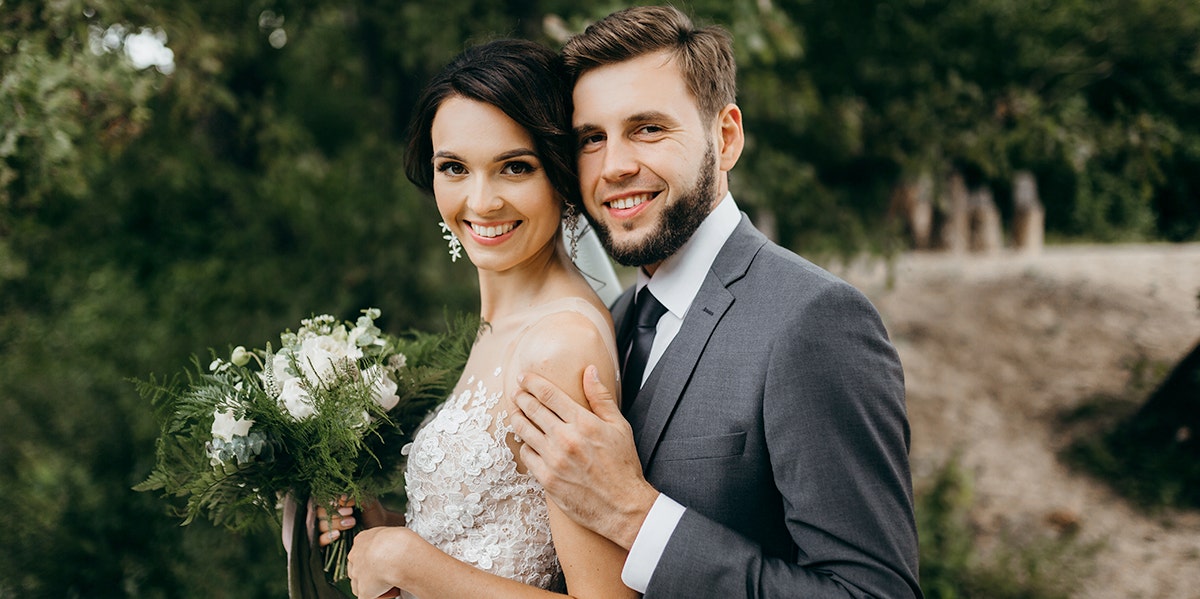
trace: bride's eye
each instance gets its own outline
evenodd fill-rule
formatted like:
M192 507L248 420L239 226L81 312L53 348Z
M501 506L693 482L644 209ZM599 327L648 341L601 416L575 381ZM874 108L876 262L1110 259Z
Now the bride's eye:
M462 164L452 161L447 161L436 164L436 169L439 173L443 173L452 176L461 176L466 174L466 169Z
M502 174L509 175L524 175L532 173L537 170L533 164L523 161L514 161L505 164L502 170Z

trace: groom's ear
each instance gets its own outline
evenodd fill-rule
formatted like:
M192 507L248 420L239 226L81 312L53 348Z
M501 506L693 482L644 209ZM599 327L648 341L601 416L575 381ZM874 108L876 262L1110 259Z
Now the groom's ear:
M730 171L737 162L744 147L744 133L740 109L736 104L730 103L721 110L716 119L717 135L719 155L719 167L721 171Z

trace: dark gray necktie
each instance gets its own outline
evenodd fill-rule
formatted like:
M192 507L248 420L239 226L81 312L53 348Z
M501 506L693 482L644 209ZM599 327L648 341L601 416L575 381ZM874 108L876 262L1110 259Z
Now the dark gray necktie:
M667 310L650 292L648 288L644 288L638 292L635 302L636 329L631 337L630 347L622 374L622 409L627 413L639 391L654 338L658 321Z

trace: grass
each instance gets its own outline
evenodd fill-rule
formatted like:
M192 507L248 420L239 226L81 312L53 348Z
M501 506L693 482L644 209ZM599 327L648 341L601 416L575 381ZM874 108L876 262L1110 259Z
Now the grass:
M926 489L918 494L916 510L920 543L920 575L922 589L927 599L1067 599L1094 570L1095 556L1104 544L1097 542L1084 542L1077 537L1078 527L1039 528L1013 528L1002 532L996 548L986 552L980 549L982 537L972 524L970 517L974 503L973 480L955 455L942 466Z

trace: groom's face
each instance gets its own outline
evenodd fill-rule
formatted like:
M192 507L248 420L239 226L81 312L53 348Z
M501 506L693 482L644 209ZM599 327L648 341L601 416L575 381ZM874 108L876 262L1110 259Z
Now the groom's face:
M719 198L717 181L718 165L712 140L719 129L714 119L703 118L676 62L665 51L589 70L579 77L573 92L574 110L573 125L579 141L579 172L583 203L607 250L622 264L644 266L650 271L685 244Z

